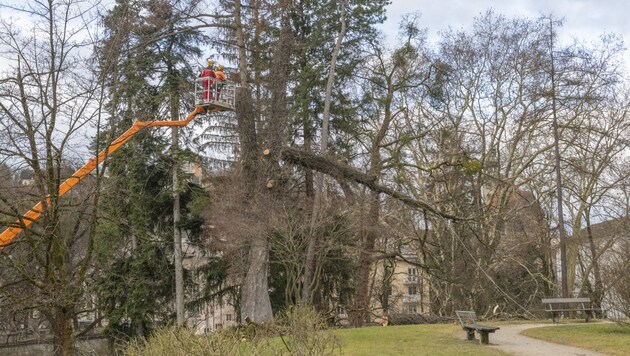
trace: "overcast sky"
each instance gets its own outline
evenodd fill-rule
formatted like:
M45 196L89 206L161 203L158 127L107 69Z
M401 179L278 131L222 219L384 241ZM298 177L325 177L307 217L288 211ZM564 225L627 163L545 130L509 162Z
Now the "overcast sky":
M564 25L558 31L560 40L567 41L574 37L588 41L596 41L600 35L612 32L623 36L627 48L630 41L630 0L436 0L392 0L392 4L387 7L388 19L382 29L387 33L396 34L401 15L412 12L419 11L422 15L420 19L420 27L427 28L430 42L435 42L440 31L448 28L469 30L474 18L489 9L493 9L497 13L505 15L509 18L516 16L534 18L551 14L555 17L565 19ZM630 57L626 51L625 59L630 63Z

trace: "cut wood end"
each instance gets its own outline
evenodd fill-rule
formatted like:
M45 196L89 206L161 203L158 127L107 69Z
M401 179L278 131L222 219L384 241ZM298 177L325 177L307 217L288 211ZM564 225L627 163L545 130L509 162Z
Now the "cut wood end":
M270 154L270 150L271 149L267 148L263 150L263 154L264 156L268 156Z
M269 189L273 188L274 184L274 181L271 179L267 181L266 187Z

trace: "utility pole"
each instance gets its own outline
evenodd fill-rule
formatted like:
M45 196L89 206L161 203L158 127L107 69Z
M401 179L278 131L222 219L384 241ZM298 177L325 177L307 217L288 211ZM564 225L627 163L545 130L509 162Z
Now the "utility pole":
M566 242L567 238L565 228L563 209L563 197L561 169L560 160L559 137L559 127L557 117L556 94L555 72L554 45L553 19L550 15L549 19L550 33L550 51L551 67L552 103L553 131L556 180L557 205L558 217L558 226L560 242L560 255L562 297L568 297L568 284L567 261Z

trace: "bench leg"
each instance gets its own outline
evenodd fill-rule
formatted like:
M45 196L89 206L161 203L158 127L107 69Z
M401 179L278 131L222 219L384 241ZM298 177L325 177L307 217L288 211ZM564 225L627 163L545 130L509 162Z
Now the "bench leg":
M483 344L489 344L489 333L486 331L479 331L480 337L480 343Z
M558 318L559 319L557 314L556 312L553 312L551 313L552 321L553 322L555 323L558 322Z
M466 330L467 334L467 340L474 340L474 330L472 329L468 329Z
M585 311L585 322L589 322L591 320L592 316L592 311Z

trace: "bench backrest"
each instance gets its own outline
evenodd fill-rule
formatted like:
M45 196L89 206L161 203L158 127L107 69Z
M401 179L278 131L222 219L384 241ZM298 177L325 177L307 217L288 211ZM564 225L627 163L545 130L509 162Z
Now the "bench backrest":
M541 300L543 304L560 303L589 303L591 302L590 298L584 297L580 297L576 298L545 298L541 299Z
M475 312L473 311L456 311L456 314L462 327L466 325L476 325L477 321L477 317Z

